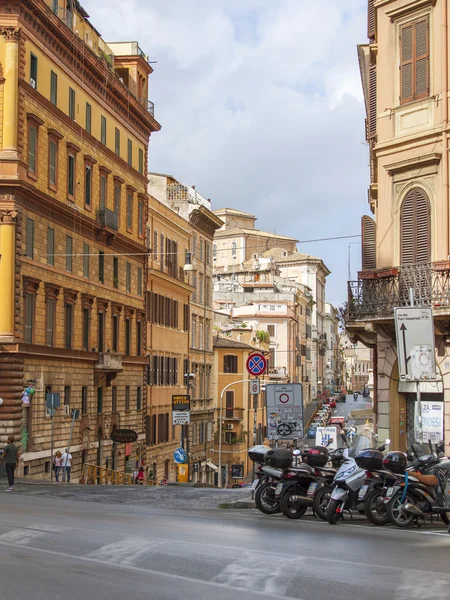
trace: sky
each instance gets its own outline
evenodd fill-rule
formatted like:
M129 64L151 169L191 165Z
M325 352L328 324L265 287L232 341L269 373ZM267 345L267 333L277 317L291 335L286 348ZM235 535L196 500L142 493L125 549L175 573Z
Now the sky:
M361 214L368 214L367 189L369 180L368 151L364 133L365 111L359 74L356 45L366 41L366 0L83 0L82 4L106 41L136 41L154 63L149 85L149 97L155 104L155 117L163 128L150 139L149 170L171 174L211 200L213 209L231 207L257 214L257 228L303 240L359 234ZM326 299L337 306L346 300L349 252L352 279L356 278L361 254L359 238L298 244L299 251L320 257L332 272L327 281Z

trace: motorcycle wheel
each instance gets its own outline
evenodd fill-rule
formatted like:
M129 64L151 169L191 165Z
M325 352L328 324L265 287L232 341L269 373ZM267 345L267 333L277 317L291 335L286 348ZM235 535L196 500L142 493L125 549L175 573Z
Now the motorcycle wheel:
M313 505L314 511L317 516L323 520L327 520L327 508L330 501L332 490L333 488L330 486L323 486L318 490L314 496L313 501Z
M380 504L380 499L382 495L382 489L375 489L369 493L365 499L364 504L364 511L366 516L369 521L375 525L380 526L387 524L389 521L389 517L387 513L386 508L384 504Z
M444 524L448 525L450 524L449 513L450 512L445 512L447 513L442 513L440 516Z
M326 516L326 520L327 520L329 524L335 525L341 518L341 514L336 512L336 510L339 506L341 503L340 501L331 499L327 507Z
M262 513L270 515L280 512L280 502L272 499L268 495L269 489L273 487L273 483L266 483L259 485L255 494L255 502L256 506Z
M283 494L281 499L280 506L281 511L285 517L292 519L298 519L304 516L307 510L308 505L298 505L297 501L290 499L294 496L307 496L307 490L303 488L295 486L292 486Z
M401 491L393 496L387 507L387 512L389 520L392 524L400 528L405 528L411 525L416 517L403 511L402 506L407 503L415 504L415 498L407 493L404 503L401 502L403 491Z

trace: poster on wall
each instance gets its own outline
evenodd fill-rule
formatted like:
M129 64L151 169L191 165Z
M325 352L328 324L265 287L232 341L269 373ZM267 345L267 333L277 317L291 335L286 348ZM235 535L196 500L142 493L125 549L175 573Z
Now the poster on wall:
M428 443L429 440L434 444L439 443L443 438L444 412L444 402L422 402L420 404L420 413L415 424L415 441L418 443Z
M320 446L327 447L330 451L338 449L337 438L337 428L333 426L327 427L317 427L316 432L316 446Z

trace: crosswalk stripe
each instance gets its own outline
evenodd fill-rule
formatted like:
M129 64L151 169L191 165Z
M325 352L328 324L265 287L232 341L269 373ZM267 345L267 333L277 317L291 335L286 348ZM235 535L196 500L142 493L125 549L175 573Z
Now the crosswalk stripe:
M87 554L87 557L95 559L104 562L123 565L136 565L138 560L148 555L159 545L164 542L162 540L130 537L103 546Z
M13 543L17 545L24 545L24 546L29 544L38 538L44 536L45 532L35 530L23 529L15 529L0 535L0 542L4 542Z

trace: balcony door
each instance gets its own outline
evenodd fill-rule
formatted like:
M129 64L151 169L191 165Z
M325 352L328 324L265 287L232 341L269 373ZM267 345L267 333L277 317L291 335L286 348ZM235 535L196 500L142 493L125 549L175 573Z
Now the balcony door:
M401 212L401 265L408 265L425 264L431 262L430 202L426 194L420 188L412 188L402 203Z

